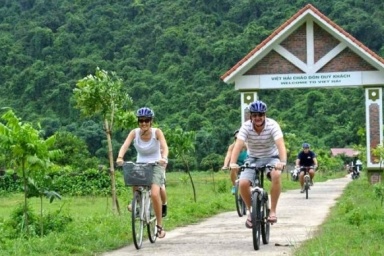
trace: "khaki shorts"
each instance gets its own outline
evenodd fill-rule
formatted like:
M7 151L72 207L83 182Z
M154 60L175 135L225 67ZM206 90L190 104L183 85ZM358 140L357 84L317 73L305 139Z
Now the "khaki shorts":
M275 157L269 158L258 158L248 157L245 161L245 162L249 162L251 164L255 163L258 166L260 166L268 164L274 165L280 161L279 159ZM255 171L252 169L247 169L247 168L242 171L240 175L240 179L246 179L250 181L253 186L253 182L255 179ZM271 180L270 176L269 171L266 170L266 177L269 179L267 180Z
M165 181L165 167L163 166L157 165L155 166L154 167L153 174L152 183L158 185L160 187L162 187L164 185Z

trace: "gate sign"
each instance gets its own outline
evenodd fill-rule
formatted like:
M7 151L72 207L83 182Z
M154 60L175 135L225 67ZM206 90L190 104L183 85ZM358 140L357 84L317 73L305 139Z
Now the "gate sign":
M305 74L294 74L272 75L260 75L260 86L262 89L263 85L268 85L268 88L297 88L304 87L302 88L313 87L323 87L352 86L361 86L362 80L361 72L342 72L338 73L332 72L334 73L327 73Z

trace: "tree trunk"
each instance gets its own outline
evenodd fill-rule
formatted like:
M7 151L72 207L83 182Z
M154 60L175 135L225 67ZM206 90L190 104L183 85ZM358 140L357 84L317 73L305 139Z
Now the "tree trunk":
M114 163L113 151L112 147L111 136L111 130L109 125L108 120L105 119L105 131L107 136L108 148L108 155L110 166L110 172L111 182L112 202L112 209L114 213L117 209L118 214L120 214L120 210L119 205L117 201L115 176Z

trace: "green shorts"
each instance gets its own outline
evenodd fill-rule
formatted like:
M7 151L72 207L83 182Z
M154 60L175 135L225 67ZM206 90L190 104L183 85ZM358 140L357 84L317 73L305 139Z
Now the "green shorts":
M165 167L163 166L158 165L154 166L153 174L152 183L158 185L160 187L164 185L165 181Z

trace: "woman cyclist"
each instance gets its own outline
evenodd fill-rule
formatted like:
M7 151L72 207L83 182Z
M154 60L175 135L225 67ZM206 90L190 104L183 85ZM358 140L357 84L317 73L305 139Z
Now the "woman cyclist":
M133 129L128 135L124 143L120 148L116 162L118 165L122 165L124 162L123 158L125 154L132 142L137 152L137 163L145 163L158 162L158 165L154 166L153 179L152 178L151 195L152 203L157 221L157 229L158 231L157 236L160 238L164 238L166 234L162 224L162 202L160 194L161 187L164 185L165 178L165 167L168 161L168 148L166 140L163 133L159 128L151 128L154 116L154 112L150 108L144 107L137 110L136 115L138 122L139 128Z

